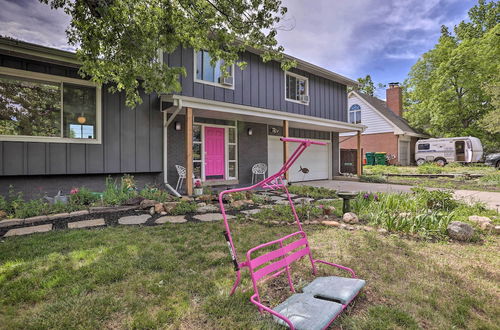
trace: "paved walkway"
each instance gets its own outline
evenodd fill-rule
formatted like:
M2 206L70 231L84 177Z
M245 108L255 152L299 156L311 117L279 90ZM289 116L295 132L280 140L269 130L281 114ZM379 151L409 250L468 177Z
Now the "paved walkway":
M300 183L300 184L334 189L338 191L355 191L378 192L410 192L413 186L392 184L360 182L354 181L328 180L323 180L319 181L312 181ZM484 202L488 208L498 210L500 211L500 192L491 192L467 190L455 190L454 193L455 198L465 200L469 202ZM439 188L429 188L427 189L435 190Z

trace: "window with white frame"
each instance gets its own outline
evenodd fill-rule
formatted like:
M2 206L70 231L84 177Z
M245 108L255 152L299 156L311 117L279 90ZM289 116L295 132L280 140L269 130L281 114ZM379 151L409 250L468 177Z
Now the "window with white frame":
M98 132L98 100L100 92L93 83L82 80L82 84L77 84L80 80L0 67L0 140L13 140L66 142L72 140L97 142Z
M227 130L228 165L227 177L231 179L235 179L237 176L237 148L236 133L236 129L233 127L228 127Z
M309 104L309 93L308 78L289 72L285 72L285 98L290 101L291 101Z
M215 84L230 88L233 84L232 80L233 74L233 65L226 68L228 72L227 73L226 77L224 77L223 70L223 61L217 60L214 66L211 62L212 58L208 51L201 50L196 53L195 68L196 66L195 80L199 82Z
M349 123L352 123L357 124L361 123L361 107L357 104L353 104L349 109Z
M199 125L193 125L193 173L196 179L202 179L202 163L203 165L202 152L203 145L202 138L202 127Z

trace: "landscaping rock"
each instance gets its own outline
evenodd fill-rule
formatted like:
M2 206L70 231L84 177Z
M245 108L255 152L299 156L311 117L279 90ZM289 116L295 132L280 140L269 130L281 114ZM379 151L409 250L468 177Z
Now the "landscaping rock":
M298 195L290 193L291 194L289 194L291 198L294 198L298 196ZM286 198L288 197L286 193L284 193L279 196Z
M275 204L278 205L289 205L289 201L287 200L278 200L280 201L276 201Z
M118 223L124 225L136 225L145 223L150 217L149 215L143 214L141 215L127 216L123 217L118 220Z
M0 221L0 228L9 227L23 224L24 223L24 219L20 219L16 218L17 219L8 219Z
M187 222L186 218L183 216L164 216L155 220L156 225L157 224L172 223L183 223Z
M494 228L495 235L496 233L497 235L500 234L500 225L496 225Z
M322 221L321 223L324 225L336 227L340 227L341 223L340 223L336 221Z
M155 213L160 213L165 211L164 208L163 204L159 203L154 205L154 209Z
M196 209L197 214L198 213L202 213L217 212L219 211L219 208L217 206L210 204L206 205L205 203L205 206L201 206Z
M384 228L379 228L378 227L377 232L382 233L387 233L388 231Z
M70 212L70 217L74 217L79 216L88 215L89 213L89 211L87 210L82 210L78 211Z
M194 219L205 222L218 221L223 219L222 214L218 213L209 213L205 214L197 215L193 216ZM235 216L229 215L227 215L227 219L231 219L235 218Z
M187 196L181 196L181 200L184 201L190 202L194 200L193 197Z
M374 228L369 226L361 226L361 229L365 231L374 231Z
M260 209L252 209L248 210L245 210L240 212L248 216L256 214L260 212L262 210Z
M46 216L48 217L48 220L54 220L63 218L70 217L70 213L61 213L57 214L54 214Z
M344 214L342 220L347 223L352 223L352 224L360 222L359 221L358 216L354 213L352 212L348 212Z
M205 202L199 202L201 203L197 203L198 208L199 207L203 207L207 205Z
M40 215L42 216L37 216L24 219L24 223L27 224L35 223L45 221L49 220L47 219L49 218L45 215Z
M336 209L334 206L323 206L323 212L325 215L329 215L334 213Z
M83 228L100 226L104 226L105 224L105 222L103 218L99 218L101 219L83 220L85 221L69 222L68 224L68 228L71 229Z
M494 225L492 221L489 217L473 215L474 216L469 216L468 220L475 223L483 230L492 230L494 229Z
M320 203L326 203L335 201L338 199L321 199L317 201Z
M7 213L5 211L1 210L0 211L0 219L7 217Z
M132 206L136 206L140 205L143 200L145 200L145 198L141 196L137 196L132 198L131 198L123 203L123 205Z
M154 200L146 199L145 199L140 202L140 208L143 209L148 209L155 206L155 204L158 204L158 202Z
M202 195L197 197L197 199L198 201L209 202L211 201L213 197L211 195L205 194L207 195Z
M269 200L273 202L283 201L284 199L283 197L277 196L271 196L270 195Z
M45 225L33 226L14 229L9 230L4 236L4 237L15 236L26 235L34 233L48 232L48 231L52 230L52 224L47 224Z
M463 222L457 221L453 221L448 225L447 229L449 237L456 240L461 241L467 241L471 239L474 233L474 229L468 224Z
M294 199L294 202L297 203L305 204L309 204L315 200L313 198L301 197L302 198L298 198Z
M179 202L165 202L167 203L163 203L163 210L168 213L172 212L172 210L176 207Z

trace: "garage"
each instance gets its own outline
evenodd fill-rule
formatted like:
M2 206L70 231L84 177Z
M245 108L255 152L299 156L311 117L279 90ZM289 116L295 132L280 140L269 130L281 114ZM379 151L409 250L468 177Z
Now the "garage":
M329 144L323 146L317 145L312 145L306 149L292 166L289 172L291 182L318 180L330 179L331 169L331 145L329 140L323 140ZM283 143L278 136L268 136L268 158L269 174L274 174L280 169L283 163ZM293 143L289 143L289 155L291 155L295 149L297 145ZM310 171L306 174L300 171L301 167L309 170Z

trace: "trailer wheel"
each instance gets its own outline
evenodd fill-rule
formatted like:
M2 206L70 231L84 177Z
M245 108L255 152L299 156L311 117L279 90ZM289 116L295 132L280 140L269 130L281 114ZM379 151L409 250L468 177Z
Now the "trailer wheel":
M447 163L445 159L443 158L436 158L434 161L437 165L442 167L446 165Z
M425 162L425 159L419 158L416 162L417 166L421 166L421 165L425 164L426 160Z

